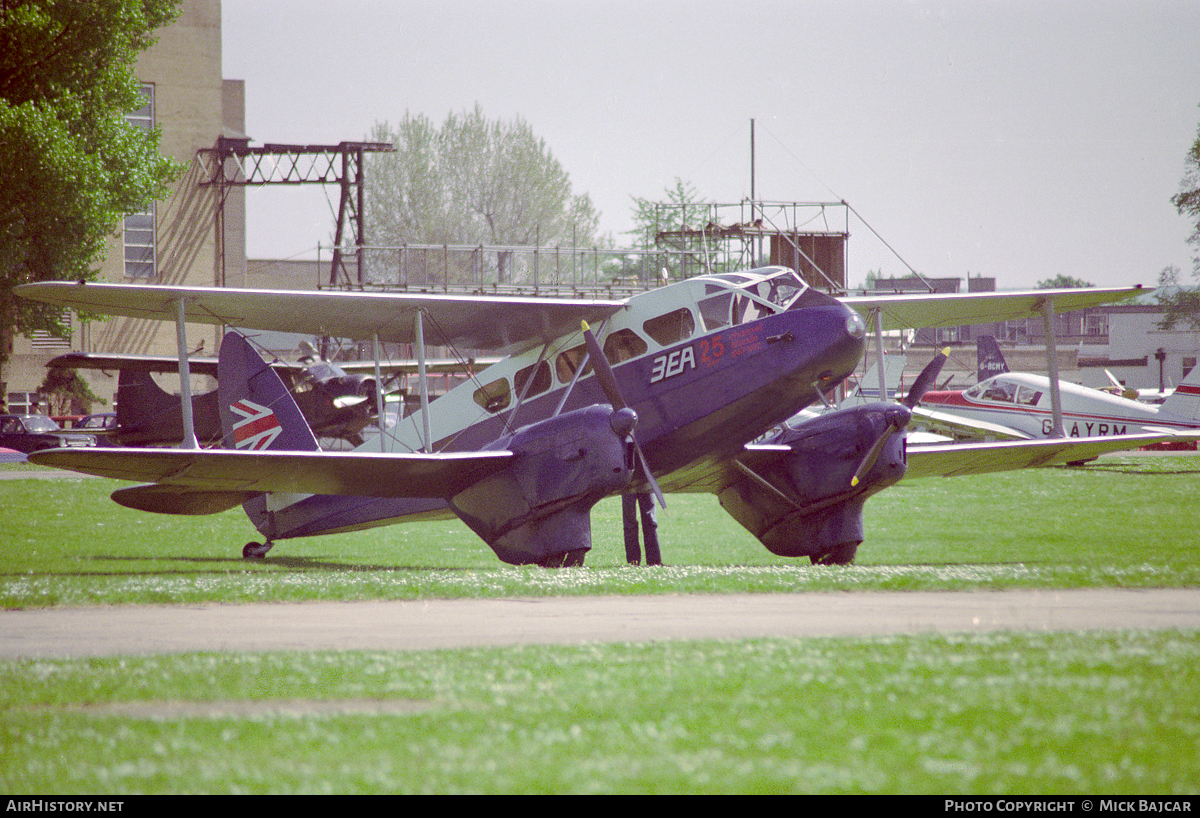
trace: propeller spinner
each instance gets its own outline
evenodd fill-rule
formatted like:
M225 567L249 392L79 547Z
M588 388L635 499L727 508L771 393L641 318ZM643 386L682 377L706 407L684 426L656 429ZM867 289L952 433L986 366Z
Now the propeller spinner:
M598 381L605 395L615 410L622 410L629 408L621 393L612 369L598 342L585 320L581 325L590 359ZM649 485L660 506L666 508L665 498L645 459L632 427L629 434L642 476Z
M920 373L907 394L899 403L909 411L887 411L885 425L882 432L863 458L851 479L851 487L857 486L863 477L874 465L891 435L905 428L911 418L911 410L917 406L924 395L934 384L948 356L948 349L942 349Z

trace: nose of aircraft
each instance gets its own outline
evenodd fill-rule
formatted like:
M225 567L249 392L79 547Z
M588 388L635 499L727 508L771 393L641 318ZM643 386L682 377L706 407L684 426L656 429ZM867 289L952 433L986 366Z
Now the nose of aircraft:
M822 379L825 384L832 386L852 373L862 356L865 346L866 326L862 317L852 308L831 296L809 288L794 304L792 308L812 309L821 316L822 333L828 342L825 352L830 368Z

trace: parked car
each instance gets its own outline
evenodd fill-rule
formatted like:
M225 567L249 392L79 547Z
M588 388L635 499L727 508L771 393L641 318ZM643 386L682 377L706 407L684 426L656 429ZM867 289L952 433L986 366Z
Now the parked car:
M52 418L40 415L0 415L0 446L27 453L52 448L90 446L95 445L95 437L85 434L65 433Z
M95 432L95 445L103 447L115 447L121 445L116 438L117 422L117 417L115 413L99 413L89 415L76 422L75 429Z

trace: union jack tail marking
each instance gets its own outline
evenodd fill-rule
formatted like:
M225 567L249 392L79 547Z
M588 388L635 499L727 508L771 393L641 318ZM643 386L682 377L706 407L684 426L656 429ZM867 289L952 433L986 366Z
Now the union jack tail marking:
M232 425L235 448L242 449L262 450L268 448L283 431L281 424L272 410L246 399L242 399L230 405L230 410L243 418Z

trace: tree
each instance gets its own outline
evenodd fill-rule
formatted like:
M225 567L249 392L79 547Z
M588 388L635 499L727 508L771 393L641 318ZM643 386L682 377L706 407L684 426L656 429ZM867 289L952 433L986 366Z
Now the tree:
M49 279L94 280L107 240L125 215L142 209L149 200L166 196L168 183L179 172L174 162L158 153L158 134L127 124L125 114L145 104L132 69L138 54L155 42L153 31L177 18L177 0L90 0L86 3L49 0L0 0L0 257L6 261L0 271L0 372L11 354L13 333L46 330L63 335L56 310L16 299L11 290L18 284Z
M1195 286L1187 287L1181 285L1179 268L1172 265L1163 269L1159 277L1159 287L1155 295L1165 314L1159 325L1160 329L1169 330L1182 322L1192 329L1200 329L1200 293ZM1197 137L1186 156L1185 173L1180 190L1171 200L1179 213L1194 222L1196 226L1187 241L1194 249L1192 279L1200 282L1200 128Z
M366 224L371 243L378 245L429 244L543 245L590 245L594 242L600 216L587 194L573 194L569 176L543 141L520 116L510 121L489 121L477 103L473 110L450 114L439 129L425 116L407 114L394 131L385 123L376 125L371 139L395 144L396 153L373 155L367 182ZM509 252L499 252L498 282L508 281Z
M633 229L626 233L634 238L634 246L640 249L656 249L656 235L663 232L702 228L710 219L710 205L702 199L692 184L676 177L673 186L664 189L664 197L657 200L633 197Z
M1158 324L1159 329L1171 330L1181 323L1193 330L1200 330L1200 289L1181 285L1180 280L1181 271L1175 265L1169 265L1160 272L1155 296L1164 313L1164 317ZM1194 272L1193 279L1199 274Z
M1198 128L1197 136L1187 155L1185 163L1185 174L1181 184L1180 192L1170 199L1180 214L1188 218L1195 223L1195 227L1187 242L1197 251L1193 259L1193 277L1200 277L1200 128Z
M1095 286L1093 283L1080 279L1062 274L1059 274L1053 278L1040 281L1037 284L1037 289L1055 289L1078 288L1091 288Z
M656 238L663 233L680 233L691 230L701 231L713 218L713 206L702 199L692 184L676 177L673 186L665 188L663 198L656 200L633 197L634 204L632 217L634 228L626 233L633 237L635 248L646 250L661 249L662 243ZM713 270L713 261L706 256L714 249L712 244L695 237L680 236L671 240L669 247L674 251L668 257L666 264L672 276L682 275L680 260L683 250L707 254L698 266L702 270Z
M90 414L95 403L103 405L107 402L94 394L88 385L78 374L76 370L53 367L47 369L47 375L38 389L38 393L44 396L49 403L47 414L56 415Z

